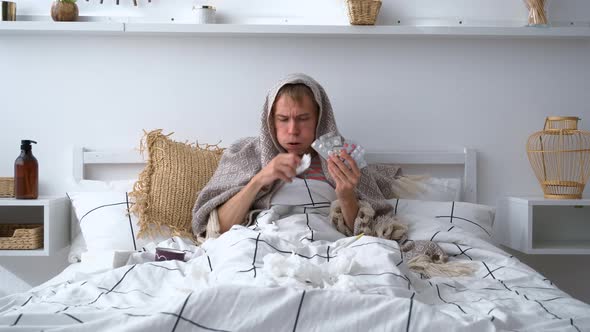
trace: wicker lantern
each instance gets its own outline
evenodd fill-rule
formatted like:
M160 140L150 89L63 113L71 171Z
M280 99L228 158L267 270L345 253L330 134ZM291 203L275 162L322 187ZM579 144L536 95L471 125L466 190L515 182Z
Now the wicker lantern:
M578 130L579 117L547 117L543 131L537 132L529 137L527 145L527 153L532 167L543 189L545 198L556 199L581 199L585 185L590 176L590 132Z

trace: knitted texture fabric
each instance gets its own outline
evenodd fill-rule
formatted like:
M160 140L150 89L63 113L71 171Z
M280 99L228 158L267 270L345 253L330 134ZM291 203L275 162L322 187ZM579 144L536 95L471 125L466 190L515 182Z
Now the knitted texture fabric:
M310 88L319 107L319 115L316 130L316 138L330 132L339 134L331 104L323 87L312 78L303 74L293 74L282 80L268 92L260 117L261 125L258 137L250 137L239 140L233 144L224 152L218 168L209 182L199 195L194 205L193 212L192 227L195 235L203 235L206 230L208 218L212 210L223 204L247 185L251 178L255 175L275 157L280 153L286 152L278 142L274 134L275 130L271 112L273 104L280 89L286 84L304 84ZM369 202L375 212L375 216L392 215L392 207L387 202L369 166L361 170L361 176L356 190L358 199ZM277 180L270 186L260 191L256 196L253 208L258 209L268 209L272 195L283 185L281 181ZM321 159L322 169L329 183L335 188L335 182L329 174L326 160ZM392 166L391 173L397 173L398 167Z
M147 151L149 158L146 166L139 176L139 180L134 185L134 190L128 195L136 201L130 210L138 216L140 228L138 236L151 235L155 233L192 238L191 223L192 219L191 210L198 193L207 183L216 169L223 150L215 146L208 145L201 147L197 144L190 144L173 141L168 137L172 134L164 135L161 130L155 130L145 134L142 143L142 152Z

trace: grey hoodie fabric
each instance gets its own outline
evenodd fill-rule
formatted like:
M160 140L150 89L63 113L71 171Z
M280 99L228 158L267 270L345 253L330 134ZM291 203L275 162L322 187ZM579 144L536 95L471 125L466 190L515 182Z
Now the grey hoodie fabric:
M319 107L319 115L316 133L316 138L330 132L339 134L330 101L323 87L312 78L304 74L292 74L282 80L269 91L261 115L261 124L259 136L240 139L225 150L218 167L211 179L198 196L193 209L192 229L195 236L203 236L206 230L209 214L215 209L227 201L245 187L252 178L277 155L286 151L280 145L275 137L271 111L278 92L284 85L302 83L310 88ZM382 216L392 216L392 206L385 201L388 188L387 179L393 180L393 176L397 174L397 168L381 168L379 173L372 167L366 167L361 170L361 177L356 190L358 198L368 202L375 211L375 218ZM253 209L269 209L272 196L281 186L283 181L277 180L270 186L260 191L256 196ZM322 159L322 168L329 183L335 188L335 183L328 172L326 160Z

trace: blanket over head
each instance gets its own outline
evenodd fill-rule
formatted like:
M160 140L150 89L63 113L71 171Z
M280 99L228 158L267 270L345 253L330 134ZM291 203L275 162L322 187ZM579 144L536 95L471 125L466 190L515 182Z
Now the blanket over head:
M241 139L231 145L224 153L214 174L209 182L199 194L193 209L192 229L195 235L199 236L205 233L207 223L209 215L214 209L223 204L245 187L252 178L278 154L285 152L276 139L271 111L279 90L287 84L304 84L310 88L315 98L319 111L318 122L316 130L316 138L330 132L339 134L330 101L323 87L311 77L303 74L292 74L281 81L269 91L261 113L261 124L259 136ZM356 190L358 198L368 202L375 211L375 217L392 215L392 206L386 202L382 189L388 186L383 184L383 179L389 178L392 182L399 168L394 166L385 168L381 167L379 176L373 167L366 167L361 170L361 177ZM270 186L262 190L257 194L253 209L268 209L271 196L282 186L282 181L277 180ZM335 188L335 183L328 172L326 160L321 159L322 168L329 183ZM384 170L390 174L383 174Z

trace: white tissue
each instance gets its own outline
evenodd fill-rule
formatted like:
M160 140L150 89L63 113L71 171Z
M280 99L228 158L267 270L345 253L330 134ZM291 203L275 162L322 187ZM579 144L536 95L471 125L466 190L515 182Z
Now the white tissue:
M308 169L311 164L311 158L310 154L304 154L302 158L300 163L296 169L296 174L298 175L302 173L307 169Z
M358 287L354 283L353 278L348 275L355 266L354 254L343 249L338 256L328 262L318 264L307 259L294 254L287 256L277 253L266 255L263 259L264 263L262 271L268 285L271 286L293 287L303 289L323 288L350 291L359 291Z

